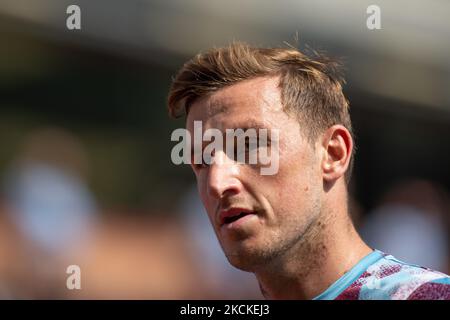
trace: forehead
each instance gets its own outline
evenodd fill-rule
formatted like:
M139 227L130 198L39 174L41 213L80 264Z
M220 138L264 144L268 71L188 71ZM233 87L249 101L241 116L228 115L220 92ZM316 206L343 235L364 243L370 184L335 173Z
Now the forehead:
M234 126L238 123L246 122L273 122L274 118L284 113L281 101L281 93L279 87L279 77L261 77L253 79L246 80L230 86L225 87L210 95L197 100L191 105L187 120L187 127L190 128L195 120L204 122L216 127L221 127L225 125Z

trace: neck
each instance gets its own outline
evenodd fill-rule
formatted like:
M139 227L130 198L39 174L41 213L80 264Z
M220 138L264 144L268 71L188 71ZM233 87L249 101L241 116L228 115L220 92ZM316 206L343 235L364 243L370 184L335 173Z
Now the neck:
M319 217L308 229L300 242L281 255L275 258L263 267L254 271L263 294L268 299L311 299L318 295L358 263L361 259L372 251L362 240L356 231L347 213L329 211L324 215L326 219Z

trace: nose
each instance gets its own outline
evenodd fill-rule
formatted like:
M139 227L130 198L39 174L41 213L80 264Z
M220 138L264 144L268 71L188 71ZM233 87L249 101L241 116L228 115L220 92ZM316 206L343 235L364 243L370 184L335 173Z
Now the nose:
M207 187L208 195L215 198L219 199L226 195L231 196L229 195L238 194L242 189L242 185L239 179L239 168L238 163L228 158L224 152L216 152L214 158L214 162L209 166Z

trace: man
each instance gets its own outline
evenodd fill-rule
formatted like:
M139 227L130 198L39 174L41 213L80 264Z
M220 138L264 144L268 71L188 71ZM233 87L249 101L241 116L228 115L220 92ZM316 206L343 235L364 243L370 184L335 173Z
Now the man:
M279 132L276 149L269 144L272 154L277 153L279 165L275 174L263 175L260 170L262 163L251 164L238 161L228 152L218 149L213 152L213 161L192 161L200 195L218 239L230 263L237 268L255 273L264 297L271 299L450 299L450 284L448 275L398 261L393 257L368 247L358 235L349 217L347 184L350 177L354 150L348 103L342 92L342 81L337 72L338 64L320 54L309 56L293 48L281 49L254 48L244 43L234 43L226 47L217 48L196 56L183 66L173 81L168 100L169 112L175 118L185 113L188 133L194 134L196 123L200 122L203 130L215 129L224 133L230 129L264 128L271 132Z

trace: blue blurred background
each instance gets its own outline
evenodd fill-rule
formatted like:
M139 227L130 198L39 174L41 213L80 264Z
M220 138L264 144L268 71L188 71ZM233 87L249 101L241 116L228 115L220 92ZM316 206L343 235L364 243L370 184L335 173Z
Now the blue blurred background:
M351 186L351 212L357 227L369 244L408 261L449 273L450 103L450 2L441 0L418 1L283 0L279 1L145 0L2 0L0 7L0 298L172 299L261 298L254 276L229 266L220 248L196 193L194 177L189 168L172 164L170 134L176 128L184 126L183 120L168 119L165 101L171 79L183 62L196 53L238 39L260 46L285 46L284 42L294 43L298 33L300 49L307 45L344 59L347 83L345 93L350 101L357 146L356 164ZM66 267L72 263L81 267L81 290L67 290L66 285ZM368 30L366 9L372 3L381 8L381 30ZM68 30L66 9L73 3L81 8L81 30Z

